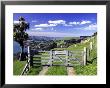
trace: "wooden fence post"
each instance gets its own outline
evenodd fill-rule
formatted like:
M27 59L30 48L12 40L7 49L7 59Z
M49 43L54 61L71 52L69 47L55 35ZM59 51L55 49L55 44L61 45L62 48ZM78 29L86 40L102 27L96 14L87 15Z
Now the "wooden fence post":
M66 49L66 61L65 65L68 66L69 65L68 60L69 53Z
M69 62L70 62L69 57L69 50L68 53L68 67L70 65Z
M29 63L29 69L30 67L30 46L28 46L28 58L27 62Z
M93 39L93 45L94 43L95 37L91 38Z
M87 49L88 48L84 47L84 56L83 65L86 65L87 55Z
M91 42L90 42L90 49L91 51L93 47L93 43Z
M28 59L29 67L32 66L33 66L33 55L31 49L30 45L29 47L28 45Z
M50 54L50 60L51 58L50 62L51 60L50 66L54 65L53 64L53 51L51 49Z

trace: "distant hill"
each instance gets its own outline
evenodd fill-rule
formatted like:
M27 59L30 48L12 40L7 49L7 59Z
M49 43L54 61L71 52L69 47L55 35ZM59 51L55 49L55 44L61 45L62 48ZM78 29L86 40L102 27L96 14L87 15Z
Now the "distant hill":
M29 36L30 41L31 40L39 41L43 41L56 40L60 40L64 38L65 37L52 37L40 36Z
M37 41L41 42L42 41L46 41L46 42L51 40L55 41L56 40L65 40L78 39L80 37L53 37L39 36L29 36L29 40ZM16 42L14 40L13 45L13 52L16 53L20 52L20 45ZM26 49L25 48L25 50L26 50Z
M63 40L67 40L76 39L80 39L80 37L63 37Z

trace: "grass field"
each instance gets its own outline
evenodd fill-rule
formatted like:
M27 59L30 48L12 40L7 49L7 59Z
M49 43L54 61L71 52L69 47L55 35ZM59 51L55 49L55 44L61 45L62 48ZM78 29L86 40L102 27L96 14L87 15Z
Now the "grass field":
M94 62L91 64L89 64L85 66L75 66L74 68L77 75L97 75L97 64L95 59Z
M90 42L93 41L94 41L93 46L93 48L90 52L89 56L87 60L87 64L86 66L82 66L80 65L74 66L74 68L77 76L78 75L97 75L97 39L95 35L95 38L89 40L88 42L84 43L79 43L70 45L68 48L55 48L52 50L70 50L68 51L83 50L85 46L86 47L87 47L88 50L90 46ZM67 75L67 70L65 66L53 66L49 68L46 74L47 75ZM20 61L16 60L15 62L14 60L14 66L13 64L14 72L13 70L14 75L20 75L26 63L26 61ZM42 67L38 66L33 66L28 73L28 75L38 75L41 70L42 70ZM41 62L41 58L42 60L46 60L49 55L48 53L40 53L37 55L43 55L42 59L41 57L33 58L33 59ZM60 64L63 62L55 61L57 62L53 62L53 64ZM77 58L81 58L80 54L81 55L80 53L76 55ZM73 65L78 63L74 61L71 61L71 62ZM46 63L45 61L44 63ZM37 63L36 65L38 65Z
M26 63L26 61L24 61L14 60L13 63L13 74L16 75L20 75Z
M54 67L50 67L47 72L46 75L67 75L67 72L66 67L62 66L52 66Z
M38 75L42 68L43 67L31 67L30 70L27 75Z
M90 51L90 55L88 59L87 60L87 65L85 66L75 66L74 68L77 75L97 75L97 39L95 36L93 47L94 48ZM92 39L89 41L94 41ZM84 44L83 46L85 46ZM87 44L87 46L88 46L88 45Z

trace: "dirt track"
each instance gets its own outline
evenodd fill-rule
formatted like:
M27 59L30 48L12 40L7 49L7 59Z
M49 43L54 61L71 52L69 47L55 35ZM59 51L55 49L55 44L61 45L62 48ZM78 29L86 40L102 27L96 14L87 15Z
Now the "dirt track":
M48 70L49 67L48 66L44 66L40 73L38 74L41 75L45 75Z
M68 75L75 75L75 72L73 67L67 67L67 71Z

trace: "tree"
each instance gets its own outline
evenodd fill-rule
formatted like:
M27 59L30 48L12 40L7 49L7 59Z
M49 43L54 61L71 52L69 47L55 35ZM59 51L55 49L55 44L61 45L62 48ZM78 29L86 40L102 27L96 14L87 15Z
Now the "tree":
M24 49L24 40L25 42L28 38L28 34L26 32L27 29L29 29L29 23L27 23L23 17L20 17L19 19L19 23L14 23L13 25L13 29L14 35L13 33L14 40L20 44L21 50L20 56L19 60L24 60L25 56Z

